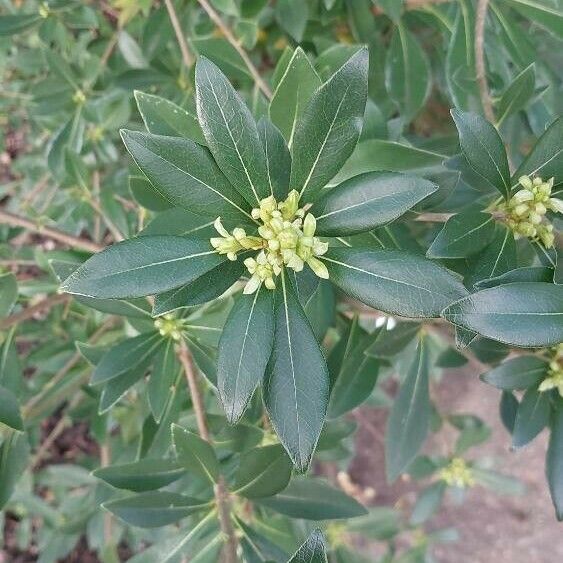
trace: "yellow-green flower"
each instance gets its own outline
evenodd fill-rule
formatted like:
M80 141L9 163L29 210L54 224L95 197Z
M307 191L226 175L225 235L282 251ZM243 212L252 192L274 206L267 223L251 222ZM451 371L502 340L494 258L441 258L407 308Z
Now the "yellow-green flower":
M438 477L442 480L449 486L454 486L460 488L467 488L472 486L476 483L471 468L462 458L457 457L452 459L448 465L439 472Z

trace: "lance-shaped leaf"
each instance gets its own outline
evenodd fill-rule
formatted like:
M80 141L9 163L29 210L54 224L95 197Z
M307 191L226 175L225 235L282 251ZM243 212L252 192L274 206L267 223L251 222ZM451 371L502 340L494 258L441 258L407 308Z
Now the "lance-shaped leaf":
M189 112L174 103L159 96L149 94L136 90L134 94L140 114L148 131L153 134L185 138L190 139L200 144L205 145L205 139L196 115Z
M531 64L515 77L513 81L504 92L499 102L497 110L497 128L501 125L506 118L523 109L533 96L535 83L534 64Z
M563 39L563 12L559 3L542 2L537 0L507 0L507 4L509 4L522 14L524 17L545 28L561 39Z
M545 427L549 421L551 410L550 402L548 393L538 391L536 388L530 388L525 393L518 407L514 426L512 434L512 446L515 448L523 447L533 440Z
M422 178L393 173L379 172L368 172L349 179L332 189L312 205L311 212L317 220L317 234L321 236L341 236L362 233L395 220L419 202L437 190L437 186L431 182Z
M224 327L219 344L218 363L218 389L229 423L235 423L240 419L256 388L262 379L270 356L274 334L274 317L273 312L274 292L262 286L254 295L240 295L232 310Z
M552 500L555 508L557 519L563 522L563 399L559 398L557 402L550 426L551 431L546 459L546 473Z
M0 386L0 423L4 424L13 429L19 431L23 431L24 427L22 418L20 412L19 405L16 397L10 390Z
M245 222L251 221L248 205L223 174L206 148L188 139L169 137L134 131L122 130L121 134L124 144L135 162L151 183L156 191L173 204L198 214Z
M401 386L390 413L387 424L385 443L385 457L387 478L392 483L408 466L414 459L425 440L428 432L431 410L429 395L429 377L430 363L427 345L422 338L418 345L415 357Z
M284 139L278 128L269 120L263 117L258 123L258 129L261 142L265 153L270 191L278 201L285 199L289 190L289 185L291 165L291 156Z
M174 342L170 337L164 346L160 347L153 362L153 366L147 389L148 400L151 411L156 422L159 422L163 416L179 372L179 364L174 349Z
M113 487L137 492L141 492L155 490L170 484L179 479L186 473L186 469L182 464L175 460L163 459L142 459L135 462L99 468L93 472L94 476L104 481Z
M281 445L271 445L253 449L242 455L235 479L234 492L247 498L255 498L268 497L278 493L286 488L290 480L292 469L292 463Z
M44 18L38 13L6 15L0 16L0 37L4 37L20 33L34 26L40 22L44 21Z
M163 345L162 339L158 333L154 332L150 332L128 339L113 347L104 355L96 366L90 382L92 386L104 383L111 379L119 376L126 372L133 370L143 371L148 365L160 346Z
M453 109L451 113L459 133L461 149L471 168L497 188L504 197L508 198L510 194L510 175L506 153L502 140L494 126L481 116L477 114Z
M518 189L518 178L524 175L534 176L535 175L539 176L546 180L554 176L554 189L563 184L563 117L558 117L546 130L513 175L513 189Z
M209 507L210 503L202 500L189 497L173 492L160 491L143 493L133 496L106 502L102 506L129 525L145 528L151 528L160 527L177 521L189 515Z
M322 428L327 408L329 393L329 377L325 359L306 316L283 271L276 293L276 307L274 315L275 329L274 343L264 382L264 399L273 427L296 467L300 471L304 471L308 468Z
M427 252L427 256L431 258L463 258L469 255L477 253L490 243L495 233L495 223L492 215L474 210L469 210L457 214L449 218L434 240Z
M288 563L326 563L327 559L324 537L320 529L315 529L307 539L299 548L293 556L289 559Z
M8 432L5 436L4 440L0 446L0 509L3 508L10 498L19 479L21 478L25 471L29 455L29 445L26 433L14 432Z
M548 362L536 356L529 355L510 359L504 362L497 367L479 376L483 381L500 389L509 391L529 388L536 385L546 377L548 368Z
M443 311L442 316L451 322L479 333L484 336L510 345L526 347L541 347L554 346L563 341L563 293L560 287L549 283L532 282L528 283L513 283L483 290L468 296L450 305Z
M311 520L323 520L351 518L367 514L366 509L354 499L338 489L334 488L321 480L309 478L299 478L293 480L284 491L270 498L257 500L258 503L287 516Z
M192 472L214 483L218 480L220 471L217 457L211 444L197 435L173 423L172 428L172 437L178 461L182 463L188 471Z
M0 318L8 315L17 299L18 293L18 289L16 277L13 273L7 273L0 276Z
M391 97L400 108L405 120L410 121L423 106L430 92L430 67L428 59L424 51L418 43L414 35L410 33L403 23L399 22L395 29L387 55L385 69L386 87Z
M297 126L292 147L292 164L290 188L299 191L305 203L311 201L318 192L337 173L354 149L360 135L367 96L368 49L361 49L350 58L332 77L315 92Z
M223 73L214 63L204 57L199 57L195 70L197 112L206 141L218 165L249 204L255 205L262 199L270 195L265 155L261 145L256 124L250 111Z
M224 261L211 247L209 241L162 235L163 236L145 236L120 242L93 256L64 281L61 288L64 292L98 298L118 298L141 297L169 290L191 282Z
M298 121L303 113L306 106L316 89L321 86L321 80L301 47L297 47L286 66L274 92L269 107L269 115L271 120L280 130L289 146L291 146Z
M376 309L401 316L417 318L437 318L444 307L466 295L467 291L459 280L445 268L424 258L400 251L370 250L347 248L336 248L330 250L323 258L327 264L331 281L347 294Z

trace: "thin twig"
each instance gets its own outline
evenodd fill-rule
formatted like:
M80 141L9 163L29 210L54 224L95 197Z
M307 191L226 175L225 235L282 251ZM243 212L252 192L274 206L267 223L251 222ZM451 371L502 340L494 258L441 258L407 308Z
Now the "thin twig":
M439 213L428 212L424 213L420 213L413 219L418 222L435 222L440 223L445 222L455 214L453 213Z
M210 436L205 414L201 393L198 385L196 372L190 352L185 342L182 340L177 350L178 358L182 366L187 381L199 433L202 438L210 443ZM237 539L232 525L230 503L228 492L225 485L224 479L221 476L214 488L215 500L217 505L219 521L222 531L226 538L226 542L223 555L225 563L237 563Z
M198 0L199 3L220 30L229 43L235 48L243 60L258 87L268 99L272 99L272 93L270 88L262 78L259 72L253 63L238 39L234 35L227 25L223 21L219 15L207 0Z
M193 66L194 59L189 49L172 0L165 0L165 4L169 15L170 20L176 36L181 52L183 61L188 70Z
M106 546L112 544L112 515L109 511L105 511L103 517L103 533L104 543ZM101 467L108 467L111 462L111 453L108 441L100 446L100 459Z
M0 224L6 224L15 227L22 227L32 232L37 233L58 241L72 247L95 253L100 251L105 247L89 240L74 236L50 227L40 225L30 220L0 209Z
M495 123L495 117L487 82L484 52L484 44L485 26L489 0L478 0L475 29L475 54L476 76L478 84L480 97L484 112L486 117L491 123Z
M0 330L4 330L16 324L32 318L37 314L50 309L56 305L69 301L71 297L70 295L62 295L56 294L46 298L38 303L19 312L11 315L1 320L0 321Z
M454 0L406 0L404 7L405 10L423 10L428 6L450 2ZM385 13L383 9L377 6L373 6L372 11L375 15L380 15Z

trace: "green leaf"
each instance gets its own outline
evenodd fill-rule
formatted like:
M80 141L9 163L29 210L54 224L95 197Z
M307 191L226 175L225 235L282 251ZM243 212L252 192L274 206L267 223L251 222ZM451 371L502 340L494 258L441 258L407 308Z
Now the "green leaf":
M297 126L292 147L292 164L290 188L298 191L305 202L311 201L318 192L336 174L353 151L360 135L367 96L368 51L364 48L355 53L333 76L314 93Z
M325 359L303 310L282 270L281 281L276 291L276 305L274 315L274 342L271 357L267 367L263 389L264 401L274 428L297 469L302 472L307 471L325 419L329 395L329 376Z
M385 76L386 86L390 96L397 104L401 112L401 116L408 122L412 120L424 105L429 94L431 85L430 66L427 56L413 34L405 27L403 23L399 22L394 31L386 58L385 69Z
M246 524L240 519L235 516L235 520L242 533L241 542L242 551L244 556L244 561L251 563L261 563L265 562L280 563L285 563L287 560L287 553L280 548L277 544L273 542L267 537L253 528ZM271 528L266 530L267 533Z
M399 321L392 329L383 328L385 329L373 333L374 341L366 351L366 353L375 357L389 358L394 356L405 349L405 348L417 335L421 328L421 324L414 322Z
M475 288L480 290L481 289L503 285L514 282L553 282L554 274L553 268L536 266L532 266L530 267L516 268L498 276L480 281L475 284Z
M135 462L99 468L93 472L94 476L104 481L113 487L138 492L151 491L168 485L180 479L186 472L185 467L176 460L162 459L142 459Z
M197 435L173 423L172 428L172 434L175 451L179 462L182 463L187 470L209 480L213 483L217 482L220 472L218 459L211 444Z
M189 139L203 145L207 144L196 116L172 102L165 99L159 96L149 94L136 90L134 94L140 114L149 133L160 135L181 137Z
M512 392L502 391L499 407L499 412L501 420L504 426L509 433L512 434L519 404L518 401Z
M33 14L24 14L6 15L0 16L0 37L5 37L17 34L31 28L44 19L37 13Z
M427 343L422 338L418 345L415 357L410 367L395 399L388 419L385 440L385 457L387 478L389 482L395 481L400 474L404 472L417 455L427 436L429 428L431 409L429 394L429 378L430 362Z
M441 231L437 235L427 252L428 258L462 258L480 251L491 242L495 232L495 223L492 215L474 210L469 210L456 214L448 219Z
M550 425L551 430L546 460L546 473L552 500L555 508L557 519L563 522L563 400L559 399Z
M280 27L284 30L297 42L302 41L309 14L309 9L307 3L300 0L278 0L276 3L275 15Z
M124 30L122 28L118 33L118 47L123 57L129 66L135 68L147 68L149 64L144 56L141 48L135 39Z
M370 172L353 177L332 189L318 200L310 210L317 220L317 234L321 236L341 236L358 234L388 223L398 218L437 189L436 185L425 179L400 174L381 172Z
M563 151L563 117L558 117L546 130L513 175L513 190L518 187L517 181L522 175L539 176L546 180L555 177L554 188L563 184L563 159L561 155Z
M83 264L68 278L62 283L61 290L68 293L100 298L119 298L140 297L163 292L191 282L221 263L223 259L212 248L208 241L163 235L161 236L146 236L127 240L113 245L92 257Z
M226 260L188 284L158 295L155 298L152 314L153 316L162 315L186 307L204 304L220 296L232 286L247 271L241 258L236 261Z
M520 495L524 494L525 490L524 484L515 478L482 468L473 466L472 470L476 483L488 488L495 492L495 494L514 495Z
M531 64L520 73L515 78L505 91L502 96L498 104L497 111L497 128L505 121L504 120L522 109L528 104L534 93L535 79L534 64Z
M162 195L162 193L156 190L152 184L143 176L129 176L129 189L134 199L142 206L149 210L158 212L170 209L172 205L170 201Z
M451 113L459 133L461 149L471 168L477 173L497 188L506 200L510 195L510 175L507 157L502 140L493 125L480 115L453 109Z
M7 316L10 312L17 299L18 293L18 287L16 277L13 273L7 273L0 276L0 318Z
M280 131L269 119L262 117L258 123L258 130L261 142L265 153L267 166L269 184L271 192L278 201L285 199L289 190L289 184L291 165L291 156L284 139Z
M386 506L370 507L369 514L355 519L347 524L347 528L350 532L358 534L364 537L380 541L391 539L399 533L403 525L398 511Z
M292 463L281 445L277 444L253 449L241 455L239 466L235 478L234 493L250 499L273 496L286 488L290 480L292 469Z
M441 266L421 257L400 251L370 250L347 248L336 248L330 250L323 258L328 264L330 280L344 292L367 305L376 309L401 316L417 318L436 318L445 307L467 293L460 281Z
M147 394L150 408L154 418L157 423L162 419L171 394L171 389L175 384L179 371L179 366L174 349L174 340L168 339L165 345L159 348L154 361L153 367L147 388Z
M219 344L218 361L218 390L227 418L231 424L237 422L243 414L256 388L262 379L271 353L274 334L274 293L263 286L253 295L240 295L230 313L223 330Z
M410 524L416 526L421 525L436 513L443 499L446 489L446 484L442 481L437 481L420 492L412 511L410 518Z
M559 287L548 283L513 283L483 290L468 296L447 307L441 315L451 322L474 331L489 338L511 345L525 347L541 347L554 346L563 341L563 295Z
M525 389L539 384L547 374L548 362L536 356L529 355L510 359L504 362L497 367L481 375L480 379L489 384L500 389L509 391Z
M366 509L354 499L341 491L332 487L322 480L310 478L301 478L293 480L284 491L271 498L257 500L258 503L286 516L310 520L325 520L351 518L367 514Z
M151 183L155 190L174 205L184 208L194 213L209 216L214 218L219 217L247 223L252 220L248 211L248 205L233 187L217 166L207 149L190 140L149 134L135 131L122 130L121 134L124 144L136 163Z
M324 537L320 529L316 529L311 533L307 539L299 548L296 552L288 561L288 563L327 563L326 547Z
M65 177L65 155L67 148L77 154L81 151L84 137L85 123L81 116L81 112L79 109L67 122L62 125L52 137L47 148L47 161L49 168L55 177L60 180Z
M520 403L517 412L512 437L512 446L515 448L523 447L533 440L545 427L549 421L551 410L549 394L544 392L540 392L534 387L527 389Z
M103 414L116 404L130 388L143 378L145 374L144 370L138 369L134 369L122 372L117 376L107 380L102 390L99 403L98 413Z
M173 523L193 513L209 508L209 502L185 496L177 493L161 491L141 493L137 495L103 503L103 507L115 515L129 525L145 528L154 528Z
M329 356L328 363L331 381L331 395L328 414L330 418L336 418L358 406L369 397L375 386L379 371L379 362L376 358L366 355L367 348L371 345L373 337L359 326L358 318L355 317Z
M298 122L314 92L321 86L321 80L303 50L298 46L286 66L278 82L269 105L269 115L271 120L279 129L290 147L291 147Z
M218 67L208 59L200 56L196 65L195 77L196 83L196 102L199 121L208 145L219 167L247 202L254 206L263 198L271 195L267 172L266 159L260 141L256 124L247 106Z
M8 389L0 385L0 422L15 430L20 431L24 431L23 421L20 412L18 401L15 395Z
M563 40L563 11L560 6L555 2L548 2L545 0L508 0L509 5L513 7L525 17L533 22L538 24L552 33L559 38Z
M29 447L26 434L20 433L9 432L5 437L3 442L0 447L0 510L4 507L10 498L18 481L23 475L27 465L29 454Z
M144 371L159 348L162 344L162 339L158 333L154 332L149 332L126 340L111 348L101 359L94 370L90 383L92 385L96 385L104 383L111 379L118 377L124 373L133 370Z

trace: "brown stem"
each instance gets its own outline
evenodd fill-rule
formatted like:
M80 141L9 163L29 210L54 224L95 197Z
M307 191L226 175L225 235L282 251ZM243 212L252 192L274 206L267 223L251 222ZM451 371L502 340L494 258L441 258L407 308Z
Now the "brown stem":
M445 3L453 1L454 0L406 0L404 7L405 10L416 10L423 9L427 6ZM375 6L371 9L375 15L379 15L385 13L379 6Z
M491 123L495 123L495 117L487 82L484 53L484 44L485 26L489 0L478 0L475 29L475 56L476 74L482 106L486 117Z
M109 511L105 511L103 518L103 532L104 544L107 545L111 544L112 540L112 515ZM109 445L107 441L100 446L100 461L101 467L108 467L111 462L111 453Z
M255 82L258 87L268 99L272 99L272 93L270 88L262 78L259 72L242 46L240 42L234 35L227 25L223 21L219 15L207 0L198 0L199 3L219 29L227 40L237 51L245 63Z
M198 385L196 372L190 352L185 342L182 340L177 349L178 358L183 368L188 385L197 425L200 436L210 443L210 436L205 414L201 393ZM214 488L215 499L218 511L218 515L221 529L227 540L225 546L223 553L224 563L237 563L237 540L230 516L231 509L229 496L225 484L224 480L221 476Z
M40 225L30 220L0 209L0 224L6 224L15 227L22 227L27 229L32 232L37 233L58 241L72 247L95 253L100 251L105 247L89 240L74 236L50 227Z
M413 219L418 222L436 222L438 223L445 222L455 214L453 213L439 213L428 212L424 213L420 213Z
M172 25L181 51L184 64L187 68L189 70L193 64L194 60L192 55L190 52L184 35L172 0L165 0L165 3L169 16Z
M70 300L70 295L62 295L56 294L46 298L40 302L17 313L11 315L1 320L0 321L0 330L5 330L13 325L31 318L36 314L47 310L59 304L64 303Z

